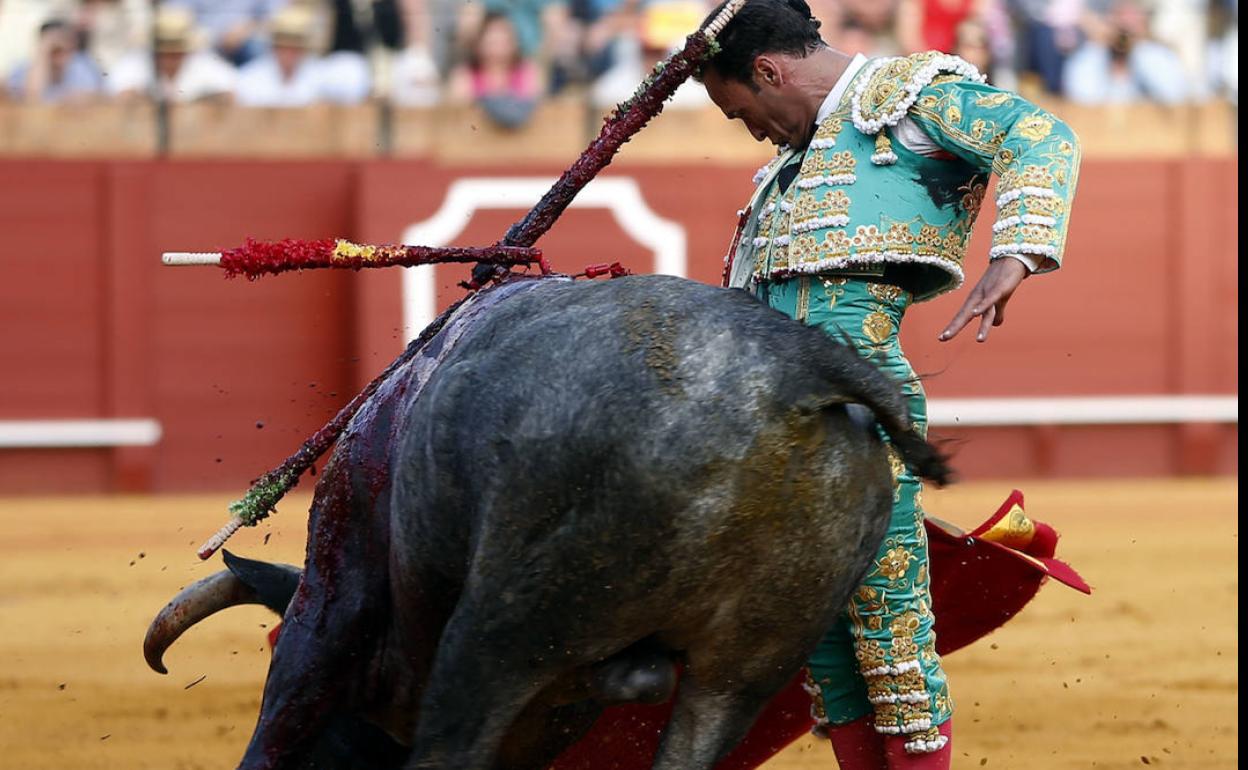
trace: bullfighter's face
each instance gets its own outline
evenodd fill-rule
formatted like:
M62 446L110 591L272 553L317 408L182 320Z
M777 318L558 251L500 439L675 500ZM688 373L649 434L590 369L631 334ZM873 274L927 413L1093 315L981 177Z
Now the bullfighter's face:
M811 117L804 102L793 88L782 57L760 56L755 60L750 83L723 77L709 67L704 73L703 82L711 99L729 120L741 120L754 139L760 142L766 140L777 146L800 147L806 145L812 130Z

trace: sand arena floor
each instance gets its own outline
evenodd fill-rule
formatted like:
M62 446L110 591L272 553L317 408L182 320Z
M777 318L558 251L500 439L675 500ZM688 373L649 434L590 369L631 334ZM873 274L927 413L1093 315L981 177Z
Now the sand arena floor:
M1049 483L1025 484L1028 512L1057 526L1064 536L1060 554L1075 564L1097 589L1091 598L1051 584L1019 618L988 639L947 659L957 709L954 766L1012 768L1233 768L1238 760L1238 493L1236 480ZM165 656L171 673L163 678L147 670L141 656L141 638L152 615L182 586L220 568L220 562L198 563L194 548L222 522L228 495L183 497L0 498L0 768L19 770L99 768L233 768L252 730L269 655L264 635L275 619L258 608L237 608L205 621ZM272 560L301 562L307 497L298 497L261 529L243 531L230 545L241 554ZM965 485L924 496L933 514L965 526L979 523L1010 490L1003 484ZM767 770L835 768L829 747L811 740L798 743L767 765Z

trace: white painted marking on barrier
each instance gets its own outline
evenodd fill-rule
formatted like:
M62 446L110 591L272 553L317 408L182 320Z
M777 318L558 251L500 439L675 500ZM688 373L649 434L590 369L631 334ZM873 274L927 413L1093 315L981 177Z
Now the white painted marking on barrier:
M592 180L573 200L568 208L604 208L610 211L622 230L654 254L653 272L681 276L687 275L687 239L684 227L677 222L662 218L648 206L635 179L624 177L607 177ZM555 180L551 178L514 177L510 178L467 178L455 180L450 186L442 205L431 218L408 227L402 234L402 243L435 247L447 245L462 232L476 211L483 209L530 209L548 191ZM436 315L436 292L433 266L404 269L402 279L404 331L406 340L411 341ZM602 255L599 261L609 261L609 256Z
M941 427L964 427L1054 425L1165 424L1184 423L1238 423L1238 397L1208 395L1136 396L932 399L928 404L929 425Z
M60 448L128 446L151 446L158 443L162 435L162 426L156 419L101 419L67 420L0 420L0 448Z

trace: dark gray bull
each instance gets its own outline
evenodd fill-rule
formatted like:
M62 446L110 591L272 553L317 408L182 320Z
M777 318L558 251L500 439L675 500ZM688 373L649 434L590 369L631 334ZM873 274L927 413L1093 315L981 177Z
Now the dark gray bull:
M873 426L853 417L853 403L867 407L910 465L924 476L943 480L947 471L936 451L910 431L900 391L853 351L739 293L668 277L646 276L592 283L550 279L517 280L481 294L359 413L322 475L311 510L306 566L274 652L257 727L241 765L246 769L332 765L326 743L371 744L370 735L389 735L394 750L369 759L362 748L342 766L473 769L544 767L587 730L608 700L663 697L673 661L684 662L674 710L652 767L667 770L710 768L742 738L764 703L790 681L848 599L885 533L891 502L890 463ZM235 593L207 609L182 596L153 623L146 651L156 664L172 639L207 611L256 597L222 573L217 588Z

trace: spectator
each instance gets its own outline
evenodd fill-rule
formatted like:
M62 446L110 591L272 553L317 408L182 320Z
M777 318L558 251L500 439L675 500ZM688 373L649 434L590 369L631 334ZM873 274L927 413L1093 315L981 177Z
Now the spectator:
M984 0L902 0L897 11L897 36L903 52L910 53L931 50L953 53L956 47L959 27L965 22L982 17Z
M394 59L390 75L389 91L391 99L396 105L411 107L428 107L438 103L442 96L441 69L439 62L447 62L450 57L445 49L451 35L435 33L435 29L443 28L443 16L447 9L434 0L397 0L402 32L402 49Z
M823 23L821 32L828 43L843 52L871 57L889 56L901 53L896 36L897 20L897 0L817 0L810 5L816 18Z
M120 60L108 80L109 91L125 98L142 97L173 102L188 102L206 99L232 99L237 79L237 71L209 47L196 50L194 20L188 9L164 6L158 9L153 32L155 60L148 50L133 50Z
M85 47L94 62L110 77L118 63L132 51L150 45L152 13L152 3L148 0L80 0L72 16L72 22L85 37Z
M236 96L239 105L260 107L303 107L321 101L321 72L318 60L311 50L314 20L310 11L300 6L291 6L275 14L271 21L272 51L243 66L239 73Z
M32 59L19 65L11 74L7 85L10 98L31 103L54 103L90 101L103 90L103 80L101 72L85 53L80 50L80 40L76 31L64 20L56 19L43 23L39 29L37 46Z
M1209 62L1210 22L1210 0L1155 0L1151 31L1154 39L1174 51L1181 61L1190 87L1191 96L1198 99L1208 98L1212 91Z
M841 18L839 24L827 33L828 42L831 46L844 53L855 56L860 54L869 57L876 56L877 45L875 36L867 29L853 16L846 16Z
M987 29L979 19L966 19L957 26L952 52L976 67L980 72L987 75L993 72L993 64L992 51L988 41Z
M198 26L208 32L212 44L221 55L233 64L241 66L267 52L268 47L265 35L265 26L275 14L287 4L287 0L166 0L165 5L185 7L192 11Z
M1046 90L1054 94L1063 94L1063 72L1065 60L1078 45L1081 39L1079 26L1084 13L1084 0L1011 0L1018 23L1022 50L1021 69L1039 75Z
M592 82L608 70L614 62L613 58L617 40L634 32L632 19L635 0L569 0L568 12L573 55L557 63L552 75L552 91L558 92L566 84Z
M631 97L644 78L648 76L656 64L681 45L689 30L695 29L710 7L697 0L652 0L641 5L633 4L628 7L636 34L621 37L616 43L615 64L595 82L591 91L591 101L595 107L602 109L613 107ZM672 109L701 108L711 104L704 88L691 83L685 83L677 89L667 106Z
M536 61L541 68L553 62L564 62L575 55L575 42L569 17L568 0L482 0L482 2L467 2L462 6L459 20L458 47L460 51L471 50L486 14L502 14L511 22L522 57Z
M1010 15L1006 0L985 0L981 17L979 21L983 26L991 69L983 71L993 85L1006 90L1017 90L1018 86L1016 67L1017 59L1017 52L1013 20Z
M393 43L398 30L390 30L384 24L379 28L376 23L380 14L382 20L388 4L381 0L374 2L374 15L364 24L357 19L353 0L332 0L331 33L329 51L319 62L320 98L331 103L344 104L356 104L362 102L369 94L372 79L369 63L364 51L374 37L383 42L389 37Z
M1215 90L1224 95L1237 107L1238 99L1237 85L1238 77L1237 44L1238 40L1237 27L1237 0L1221 0L1214 16L1214 20L1218 25L1214 37L1209 43L1209 76Z
M1134 0L1116 0L1106 17L1090 14L1085 24L1087 39L1066 62L1063 78L1066 96L1076 102L1090 104L1121 103L1148 99L1165 104L1176 104L1187 100L1188 88L1180 58L1164 45L1148 38L1148 20L1145 10Z
M538 68L535 63L524 55L517 33L508 16L501 13L486 13L473 43L467 54L467 61L453 71L449 84L451 100L458 103L478 103L490 118L500 125L509 128L519 127L528 121L542 93Z

